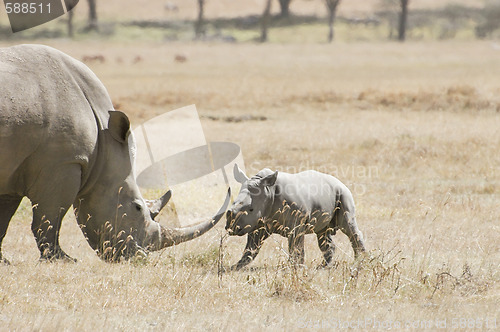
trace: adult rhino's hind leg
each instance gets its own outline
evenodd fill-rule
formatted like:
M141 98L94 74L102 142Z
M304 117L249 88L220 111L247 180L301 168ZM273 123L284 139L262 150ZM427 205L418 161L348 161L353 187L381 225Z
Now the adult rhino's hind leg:
M0 264L9 264L9 261L3 258L1 250L2 242L6 234L7 229L11 219L18 207L22 199L21 197L15 196L2 195L0 198Z
M323 255L324 259L320 267L327 267L331 266L333 259L335 251L335 245L333 239L334 232L332 228L329 228L322 232L317 234L317 238L319 247Z
M76 260L67 255L61 248L59 244L59 235L62 219L73 202L79 190L80 182L80 166L75 164L59 168L56 172L61 172L64 176L53 177L47 176L40 176L34 187L37 188L28 193L32 203L33 212L32 231L35 237L40 254L40 260L46 260L51 261L60 259L75 262Z

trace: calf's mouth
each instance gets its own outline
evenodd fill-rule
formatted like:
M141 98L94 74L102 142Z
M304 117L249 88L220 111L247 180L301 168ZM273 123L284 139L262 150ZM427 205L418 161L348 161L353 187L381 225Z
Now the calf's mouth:
M233 211L229 210L226 214L226 220L227 220L225 228L227 231L229 235L243 236L249 232L250 232L252 226L251 225L247 225L243 227L242 227L237 223L240 219L240 217L244 215L248 215L248 212L240 211L235 215Z

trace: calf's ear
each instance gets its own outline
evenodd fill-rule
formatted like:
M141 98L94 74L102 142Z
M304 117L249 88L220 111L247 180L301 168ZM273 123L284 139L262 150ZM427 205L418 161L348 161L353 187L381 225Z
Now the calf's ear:
M121 143L125 143L130 129L130 122L127 116L123 112L117 111L109 111L108 129L112 137Z
M273 186L275 183L278 175L278 171L275 171L274 173L265 177L261 180L261 183L265 186Z
M239 167L235 162L235 164L233 170L233 174L236 181L243 184L245 182L249 180L249 179L246 175Z

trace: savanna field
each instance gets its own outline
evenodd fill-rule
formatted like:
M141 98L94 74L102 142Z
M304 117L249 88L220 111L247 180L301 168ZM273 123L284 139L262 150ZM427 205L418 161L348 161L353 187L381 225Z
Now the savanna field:
M196 103L207 141L232 141L241 147L248 176L265 167L287 171L315 169L335 175L353 191L359 227L364 234L369 254L356 262L347 237L339 231L335 237L337 248L334 268L317 270L322 258L315 235L306 235L305 266L289 264L286 239L275 235L268 239L254 262L242 271L228 271L241 257L247 238L225 236L224 219L212 230L198 239L152 254L146 259L112 264L101 261L88 245L70 211L64 220L60 236L61 246L69 255L78 259L78 263L39 263L39 253L30 229L31 213L29 202L25 200L10 224L1 251L12 265L0 265L0 330L41 331L68 330L284 330L345 328L371 330L499 330L500 290L500 52L495 41L468 38L439 41L409 40L403 44L389 41L340 40L331 44L307 41L272 42L265 44L150 40L146 38L127 41L117 38L22 40L50 45L78 59L99 54L106 60L87 63L107 87L116 108L126 113L134 125L180 107ZM220 207L223 195L206 196L204 192L192 190L193 219L210 216ZM298 32L276 30L274 39ZM169 224L169 213L160 216L160 223ZM21 41L1 41L4 47ZM175 61L177 55L185 58L184 62Z

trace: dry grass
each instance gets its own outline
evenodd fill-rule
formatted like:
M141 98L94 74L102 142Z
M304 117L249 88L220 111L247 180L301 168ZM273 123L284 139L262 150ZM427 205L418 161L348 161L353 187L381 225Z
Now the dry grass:
M241 145L249 174L265 166L286 170L314 168L335 174L352 188L356 197L359 228L365 233L371 256L355 263L346 236L337 234L336 267L317 271L321 258L314 236L306 236L306 265L298 268L288 264L285 240L275 235L266 241L257 259L245 271L219 273L241 258L245 238L224 238L220 247L223 225L194 241L151 255L147 262L108 264L101 262L87 245L71 215L63 224L61 243L66 252L80 260L77 264L37 263L38 253L29 228L30 209L25 203L12 222L3 245L3 254L12 261L12 266L0 266L0 330L38 330L143 329L274 330L293 330L308 325L362 320L404 322L447 319L448 329L454 319L496 319L498 323L500 245L498 240L500 215L500 130L499 96L500 58L488 43L396 44L279 45L161 44L123 44L50 42L55 46L78 58L97 52L107 57L105 64L90 64L108 88L117 106L129 114L135 124L177 107L197 103L208 141L232 141ZM249 114L267 117L265 121L229 122L209 119ZM213 210L195 212L205 216L217 210L220 201L202 203ZM180 64L173 61L176 53L186 54L187 62ZM138 54L144 61L132 64ZM373 329L386 330L380 324ZM114 61L120 55L123 63Z

